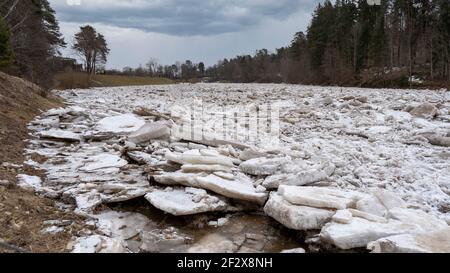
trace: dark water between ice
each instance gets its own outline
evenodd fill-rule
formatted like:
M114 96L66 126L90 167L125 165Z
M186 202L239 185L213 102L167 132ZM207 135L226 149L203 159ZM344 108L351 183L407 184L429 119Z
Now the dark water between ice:
M178 217L167 214L153 207L145 199L136 199L126 202L109 206L116 211L129 212L136 212L147 216L150 221L150 229L159 230L164 230L168 228L175 228L178 234L191 238L186 242L178 242L172 243L163 241L159 242L156 251L165 253L176 252L187 252L191 246L205 245L214 246L215 243L219 244L225 241L230 241L238 247L233 251L242 252L279 253L283 250L304 247L302 235L299 231L288 230L261 212L243 212L230 214L229 221L226 225L219 227L208 226L208 222L216 220L227 215L223 213L204 214L200 215L185 217Z

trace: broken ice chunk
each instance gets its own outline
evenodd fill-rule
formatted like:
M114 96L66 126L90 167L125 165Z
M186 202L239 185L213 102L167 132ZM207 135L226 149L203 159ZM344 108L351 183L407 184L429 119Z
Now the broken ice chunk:
M280 195L277 193L272 193L264 208L265 213L290 229L301 230L316 230L320 229L332 218L336 211L331 210L315 208L304 206L294 205L287 201Z
M17 181L18 186L26 190L33 191L39 191L42 187L42 182L41 178L36 176L32 176L21 174L17 176L18 180L18 183Z
M175 172L171 173L164 173L160 175L157 175L153 176L154 179L157 183L170 186L179 185L190 187L199 187L199 185L196 180L196 178L200 176L206 174L186 173L178 172Z
M139 234L145 227L149 223L149 219L145 216L141 214L137 213L125 212L108 211L92 216L98 220L97 229L106 235L123 240L127 240Z
M153 139L158 139L162 138L167 137L170 135L170 130L169 123L165 121L159 121L161 122L157 122L147 123L140 128L135 132L129 135L129 141L130 141L136 144L147 142Z
M385 190L379 189L377 189L372 191L373 194L387 210L390 210L398 207L402 208L406 208L406 203L399 197L393 193Z
M124 166L128 164L129 163L125 160L121 159L120 156L112 154L106 153L102 153L104 154L100 154L90 157L87 161L86 159L85 164L82 168L78 169L81 171L88 172L93 172L101 169L114 168L119 168Z
M132 152L127 152L127 155L133 160L139 163L140 164L145 164L151 166L158 164L159 164L160 160L159 160L153 156L147 153L142 152L138 151L130 151Z
M353 217L352 213L348 210L338 210L334 216L333 216L332 220L336 222L341 223L347 224L350 223Z
M293 204L300 205L309 206L319 208L341 209L345 209L351 207L356 203L357 195L347 192L342 191L337 189L333 189L314 187L281 186L280 186L279 190L279 194L283 196L283 198Z
M320 236L325 241L333 244L342 249L348 249L362 247L366 247L368 243L385 237L402 234L427 234L431 232L441 231L449 228L448 225L443 221L436 218L421 211L399 208L393 209L395 217L387 222L377 222L371 221L361 218L355 216L349 224L343 224L332 222L326 225L322 230Z
M127 133L134 132L141 128L141 127L145 125L145 121L143 119L139 118L132 114L122 114L124 115L119 115L105 118L99 121L97 125L97 130L102 132L121 133Z
M192 172L225 172L227 173L231 172L231 168L226 166L220 165L197 165L187 164L182 166L182 171L185 172L189 173Z
M356 205L356 209L360 211L376 215L381 217L385 217L387 213L386 209L375 196L369 196L369 197L359 200Z
M307 170L301 171L297 173L278 174L271 176L267 177L263 183L263 186L269 189L277 189L280 185L284 185L301 186L313 183L322 181L328 179L334 172L336 168L334 164L330 163L325 163Z
M80 142L82 137L78 134L68 131L56 129L51 129L51 130L40 132L39 135L42 138L52 139L65 141L72 142Z
M155 190L147 194L145 198L155 207L173 215L178 216L190 215L208 212L221 211L225 211L231 209L231 208L225 200L215 196L208 194L205 190L192 188L187 188L185 189L163 190Z
M272 175L276 173L281 167L281 166L290 162L289 158L275 158L271 159L265 158L255 158L244 162L240 165L240 169L245 173L252 175L259 176L263 176Z
M281 251L281 253L286 254L302 254L306 253L305 249L301 248L297 248L293 249L285 250Z
M200 165L221 165L229 167L234 167L233 161L231 158L219 155L217 156L209 156L201 155L198 150L191 150L181 154L172 153L170 152L166 153L166 158L167 160L175 162L179 164Z
M76 239L75 242L71 243L73 246L72 253L126 253L127 251L124 245L122 240L110 238L105 236L95 235L90 236L82 237Z
M236 177L236 180L227 180L212 174L208 176L204 177L200 177L196 178L198 185L203 188L215 192L219 194L230 198L248 201L256 202L262 205L267 199L267 193L262 193L257 191L253 185L252 181L247 177L243 175Z
M372 253L450 253L450 229L446 229L441 231L433 232L429 234L405 234L387 237L388 238L383 238L368 244L368 249L372 251Z
M412 225L405 224L399 221L391 221L387 223L372 222L362 218L354 217L350 223L346 224L331 222L322 229L320 236L323 241L330 243L342 249L349 249L362 247L366 247L369 242L377 240L381 238L414 231L416 227Z

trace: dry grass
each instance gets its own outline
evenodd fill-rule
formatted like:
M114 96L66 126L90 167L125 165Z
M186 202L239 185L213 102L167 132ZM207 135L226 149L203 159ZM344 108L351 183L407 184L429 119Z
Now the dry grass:
M56 88L61 90L66 89L84 88L95 87L104 87L127 86L150 85L155 85L170 84L174 83L172 80L164 78L144 77L132 76L110 75L93 75L89 78L87 74L79 72L70 72L66 73L61 73L55 76L57 81Z
M0 187L0 241L16 246L30 252L64 252L67 244L73 235L81 229L82 221L76 216L70 213L64 213L57 208L52 200L37 196L33 193L18 189L15 185L17 174L21 173L38 176L45 177L44 172L33 169L25 165L21 169L10 168L2 166L3 162L18 164L22 164L25 159L23 152L26 144L24 140L28 138L27 124L37 115L50 108L61 106L62 102L57 98L47 94L47 97L42 97L43 91L37 86L21 79L0 72L0 180L6 180L14 184L9 187ZM62 220L73 220L74 224L67 231L54 235L41 234L41 230L45 227L43 222L49 220ZM0 245L0 253L8 251ZM41 161L46 159L34 157L35 159Z

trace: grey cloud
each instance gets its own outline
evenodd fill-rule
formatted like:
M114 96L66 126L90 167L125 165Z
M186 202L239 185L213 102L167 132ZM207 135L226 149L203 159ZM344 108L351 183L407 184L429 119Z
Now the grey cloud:
M60 20L66 22L85 22L100 23L117 27L138 29L148 32L154 32L179 36L206 35L214 35L232 32L238 32L268 19L284 20L300 10L312 10L319 0L241 0L160 0L81 0L80 6L69 6L67 0L50 0Z

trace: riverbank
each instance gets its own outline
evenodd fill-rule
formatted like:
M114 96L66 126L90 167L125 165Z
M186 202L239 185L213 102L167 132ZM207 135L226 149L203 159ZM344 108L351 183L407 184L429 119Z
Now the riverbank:
M0 73L0 178L0 223L0 243L0 252L14 252L18 251L5 246L7 245L14 246L23 251L34 252L64 252L67 244L80 227L76 222L81 222L77 216L59 209L52 200L38 196L33 193L17 187L17 175L24 174L45 177L45 172L37 170L25 164L25 158L23 154L28 136L27 124L37 115L51 108L62 106L60 99L50 95L46 97L42 96L43 91L37 86L19 78ZM60 234L50 234L41 232L46 228L45 222L47 221L64 219L73 223L72 229ZM32 157L42 162L43 158Z
M55 76L56 85L55 88L60 90L69 89L83 88L96 87L106 87L129 86L156 85L172 84L174 81L165 78L153 77L134 76L112 75L108 75L98 74L89 76L85 73L77 72L68 72L66 73L60 73Z

